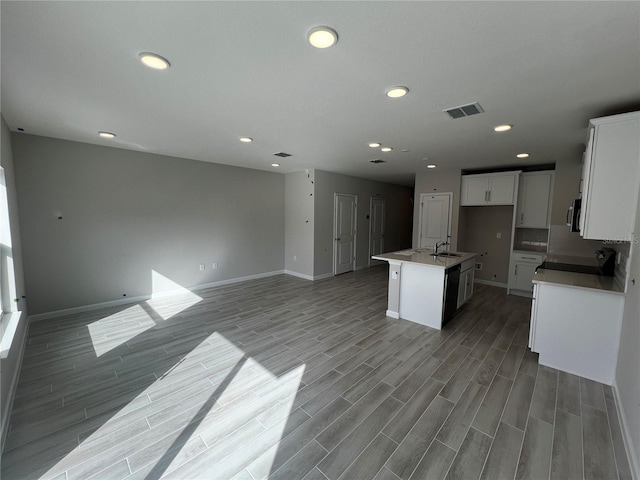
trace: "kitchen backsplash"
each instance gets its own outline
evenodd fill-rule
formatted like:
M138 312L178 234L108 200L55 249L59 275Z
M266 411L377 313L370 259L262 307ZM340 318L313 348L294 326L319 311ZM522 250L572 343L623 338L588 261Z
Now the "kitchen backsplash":
M554 255L568 255L576 257L585 257L591 259L595 259L595 251L604 247L611 248L616 251L620 259L620 263L616 263L614 274L614 278L620 285L625 286L627 273L627 263L630 252L630 242L612 242L600 240L586 240L580 237L579 233L569 231L568 227L564 225L551 225L549 239L549 254Z
M546 253L548 249L548 229L536 228L516 228L515 231L514 246L514 250Z
M560 225L551 225L549 237L549 254L562 255L569 255L573 256L595 258L595 251L605 246L609 246L598 240L586 240L581 237L579 233L575 232L570 232L568 227L564 224ZM614 244L611 248L617 249Z

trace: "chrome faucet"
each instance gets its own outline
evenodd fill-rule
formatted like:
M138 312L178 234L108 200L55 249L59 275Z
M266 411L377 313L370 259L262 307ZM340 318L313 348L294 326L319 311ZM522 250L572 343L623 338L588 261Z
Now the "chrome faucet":
M434 250L433 254L434 256L438 254L438 249L443 246L450 245L449 241L443 241L441 242L436 242L434 246Z

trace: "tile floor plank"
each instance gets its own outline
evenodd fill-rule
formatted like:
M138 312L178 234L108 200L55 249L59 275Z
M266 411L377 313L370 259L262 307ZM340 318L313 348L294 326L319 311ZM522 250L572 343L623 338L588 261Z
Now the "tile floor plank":
M530 299L506 295L504 289L477 284L472 298L442 331L385 316L389 266L384 265L312 282L282 274L198 291L200 302L189 306L184 295L78 313L29 324L24 358L0 467L2 478L54 478L62 480L86 478L251 480L285 478L313 480L405 480L455 478L590 478L613 475L626 480L630 472L611 388L597 383L538 365L538 355L526 348L529 325Z

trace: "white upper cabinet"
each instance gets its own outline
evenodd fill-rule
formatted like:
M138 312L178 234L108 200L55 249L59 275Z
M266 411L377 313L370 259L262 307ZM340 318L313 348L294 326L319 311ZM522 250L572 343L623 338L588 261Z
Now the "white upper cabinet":
M504 173L498 173L471 175L466 175L462 176L461 185L461 205L466 206L489 205L511 205L515 203L516 182L520 172L506 172Z
M516 222L516 227L533 228L548 228L550 215L550 197L552 192L552 188L554 175L554 171L541 171L539 172L530 172L521 174L520 179L520 184L518 192L518 198Z
M587 239L630 241L633 237L635 214L640 183L640 111L590 120L589 141L584 159L582 205L580 219L580 234Z

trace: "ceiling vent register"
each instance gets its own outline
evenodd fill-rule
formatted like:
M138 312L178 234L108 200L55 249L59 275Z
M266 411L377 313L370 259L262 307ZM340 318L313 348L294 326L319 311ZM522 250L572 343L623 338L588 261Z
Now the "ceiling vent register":
M278 152L273 154L273 155L276 156L283 158L289 157L293 155L283 152Z
M370 160L371 163L377 164L381 163L385 163L385 161L381 159L373 159L375 160Z
M461 118L485 112L484 111L483 108L476 102L473 103L444 110L445 113L447 114L453 119Z

